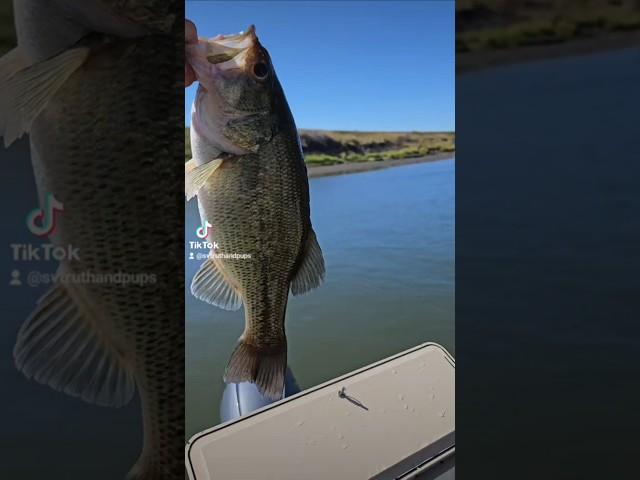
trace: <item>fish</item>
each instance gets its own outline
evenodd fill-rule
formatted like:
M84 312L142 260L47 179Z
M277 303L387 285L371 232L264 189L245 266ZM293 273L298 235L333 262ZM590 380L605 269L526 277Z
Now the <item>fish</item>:
M64 207L56 216L56 225L48 240L55 246L74 246L78 257L60 260L56 279L19 330L13 353L16 366L26 377L93 404L121 408L139 395L144 433L140 456L128 475L132 479L184 479L184 391L183 214L183 130L183 76L182 1L136 0L62 0L54 2L24 0L14 3L18 46L0 59L0 133L6 146L28 133L33 171L42 208L50 197ZM136 284L113 281L87 281L88 274L104 276L124 272L139 278Z
M203 226L207 221L212 225L208 238L211 247L208 256L192 279L191 292L196 298L227 310L238 310L244 305L245 327L225 369L224 382L252 382L266 398L276 400L282 398L287 364L287 343L284 323L289 292L297 296L321 285L325 275L324 257L311 223L309 187L306 167L295 122L268 52L258 40L255 28L252 24L243 33L205 38L186 46L186 60L192 67L199 84L192 107L191 130L192 158L185 165L185 193L187 201L196 196Z

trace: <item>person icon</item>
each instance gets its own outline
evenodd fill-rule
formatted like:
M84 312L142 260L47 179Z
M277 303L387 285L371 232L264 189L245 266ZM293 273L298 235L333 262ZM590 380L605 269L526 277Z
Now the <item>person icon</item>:
M20 278L20 271L18 270L13 270L11 273L11 280L9 285L12 286L21 286L22 284Z
M193 252L190 252L189 257L190 260L193 260L194 259L194 255Z

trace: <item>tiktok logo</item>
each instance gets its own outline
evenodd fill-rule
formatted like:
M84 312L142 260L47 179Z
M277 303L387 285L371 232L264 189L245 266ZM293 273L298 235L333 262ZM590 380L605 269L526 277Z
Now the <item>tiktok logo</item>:
M26 220L27 226L30 231L37 236L44 237L50 235L55 230L56 224L56 218L57 212L63 211L63 204L55 198L53 194L49 193L45 200L44 209L37 208L28 213Z
M200 238L203 239L207 238L207 237L212 226L208 221L205 221L204 225L200 226L196 231L196 235Z

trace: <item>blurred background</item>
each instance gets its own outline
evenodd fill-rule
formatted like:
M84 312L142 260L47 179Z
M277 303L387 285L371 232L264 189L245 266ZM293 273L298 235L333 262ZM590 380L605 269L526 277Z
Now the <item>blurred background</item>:
M457 102L456 247L457 474L462 478L494 478L633 479L637 477L639 379L638 284L638 162L640 145L637 126L638 99L637 86L640 82L640 3L632 0L459 0L456 4L456 98Z
M13 20L13 6L11 1L5 1L0 4L0 54L3 54L12 48L15 44L15 30Z

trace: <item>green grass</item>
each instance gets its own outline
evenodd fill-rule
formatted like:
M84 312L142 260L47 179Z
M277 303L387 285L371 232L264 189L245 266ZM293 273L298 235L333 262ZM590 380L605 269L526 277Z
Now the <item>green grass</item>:
M345 160L342 158L330 155L322 154L310 154L305 156L305 163L312 166L331 165L345 163Z
M370 162L418 157L439 153L451 153L455 151L455 134L451 132L364 132L342 131L299 130L307 165L313 166L328 165L356 162ZM189 135L189 129L185 127L185 161L191 158Z
M549 0L457 0L456 5L457 20L456 51L460 53L511 49L525 46L555 44L582 38L591 38L618 32L640 30L640 0L588 0L560 2L553 2Z

